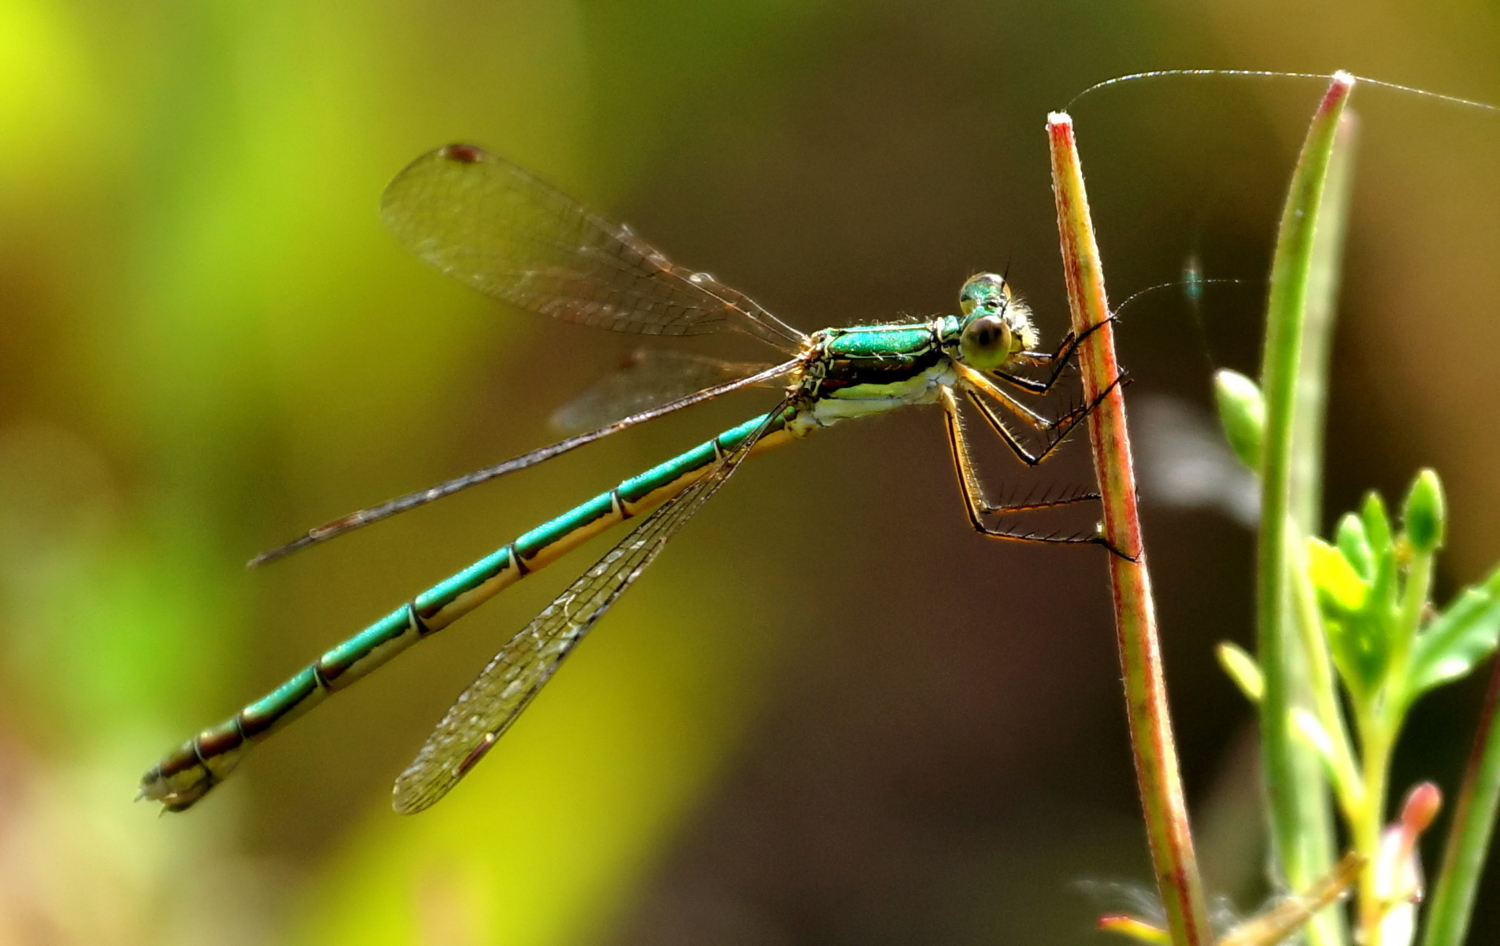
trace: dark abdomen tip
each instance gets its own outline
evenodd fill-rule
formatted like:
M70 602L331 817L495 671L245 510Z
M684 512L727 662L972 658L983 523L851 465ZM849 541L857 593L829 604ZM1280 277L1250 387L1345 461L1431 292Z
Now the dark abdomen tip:
M461 163L475 164L486 159L487 153L477 146L465 144L453 144L442 148L442 157Z

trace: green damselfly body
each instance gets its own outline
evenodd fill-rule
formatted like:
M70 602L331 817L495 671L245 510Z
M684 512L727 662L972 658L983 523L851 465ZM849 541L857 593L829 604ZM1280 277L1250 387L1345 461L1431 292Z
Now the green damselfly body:
M747 457L841 421L923 403L941 406L967 517L981 534L1020 541L1105 544L1097 535L1038 534L997 527L994 517L1093 499L1093 493L994 505L985 498L961 423L960 402L967 401L1019 459L1032 466L1044 460L1093 405L1047 419L1011 393L1051 391L1081 341L1069 335L1055 351L1040 351L1029 311L1001 276L981 273L964 283L959 313L924 321L831 328L805 335L709 275L677 267L627 228L602 219L515 165L471 145L450 145L421 156L393 180L382 197L382 216L397 238L423 260L492 297L555 318L641 335L686 336L733 328L781 351L780 364L728 372L734 376L642 409L590 431L466 476L345 516L251 561L256 565L503 474L523 469L647 420L753 385L780 385L776 406L564 513L416 596L322 656L271 693L171 752L144 775L139 794L177 812L192 806L235 768L249 748L327 697L603 530L631 518L641 522L502 648L447 713L393 788L398 812L420 812L448 792L506 731L583 636ZM684 355L641 385L665 391L701 361ZM1017 423L1044 433L1041 444L1029 448Z

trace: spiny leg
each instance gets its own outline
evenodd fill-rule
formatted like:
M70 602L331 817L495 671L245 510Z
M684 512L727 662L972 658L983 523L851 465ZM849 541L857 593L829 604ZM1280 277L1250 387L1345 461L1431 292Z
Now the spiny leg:
M944 387L940 390L949 441L969 520L976 531L986 536L1017 541L1056 544L1108 544L1100 536L1021 533L989 526L982 520L985 515L1048 508L1099 499L1098 494L1090 493L1050 500L1009 505L990 503L985 497L962 427L962 420L952 388Z
M1044 418L1024 406L977 371L958 365L960 376L973 386L965 388L965 394L978 409L986 421L1018 459L1030 466L1038 465L1050 456L1080 422L1093 411L1114 388L1123 381L1123 374L1088 404L1079 406L1055 419ZM1002 417L986 402L976 395L973 387L989 395L1012 410L1018 417L1038 430L1051 434L1047 446L1037 453L1032 453L1009 428Z
M1052 370L1044 382L997 370L992 374L1021 389L1040 394L1048 393L1074 358L1081 343L1105 324L1115 320L1112 316L1086 329L1080 336L1070 332L1065 335L1056 351L1050 354L1041 352L1024 352L1018 357L1026 363L1040 365L1053 365Z
M971 384L998 400L1029 425L1043 432L1057 431L1040 454L1034 454L1025 447L990 406L966 390L987 421L1017 457L1030 466L1037 465L1062 443L1075 426L1094 409L1103 397L1103 393L1090 404L1077 406L1057 418L1049 419L1028 408L993 382L991 374L1025 391L1041 394L1048 393L1077 353L1081 343L1106 323L1113 320L1113 316L1086 329L1081 335L1067 334L1056 352L1050 354L1027 352L1022 355L1023 359L1038 364L1052 363L1055 367L1046 381L1037 381L1001 371L983 373L960 366L960 372Z

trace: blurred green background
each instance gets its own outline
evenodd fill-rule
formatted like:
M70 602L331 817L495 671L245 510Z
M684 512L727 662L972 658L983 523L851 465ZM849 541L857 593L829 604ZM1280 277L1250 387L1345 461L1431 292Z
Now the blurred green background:
M1123 725L1102 553L987 543L964 522L937 415L925 411L847 427L753 462L682 535L481 768L435 810L410 820L390 813L388 787L445 707L494 650L589 561L589 549L520 587L271 741L197 810L169 818L130 800L138 777L164 750L237 709L373 617L559 510L749 414L764 394L700 408L253 573L242 562L316 522L555 440L547 416L639 342L493 306L402 253L374 210L384 181L421 152L456 139L488 145L646 235L680 262L711 270L801 328L951 311L964 276L1007 267L1053 340L1066 324L1043 131L1044 115L1099 79L1143 69L1202 66L1357 73L1500 103L1500 11L1485 2L718 2L215 2L0 1L0 943L830 944L1095 942L1091 919L1139 900L1149 876ZM1499 442L1490 419L1499 394L1500 118L1366 88L1355 93L1364 126L1333 386L1329 511L1347 509L1370 485L1397 494L1422 464L1442 471L1454 516L1444 587L1474 581L1500 554ZM1114 297L1177 278L1190 258L1210 277L1247 280L1206 294L1199 331L1181 292L1157 292L1132 305L1121 331L1132 405L1166 395L1206 404L1210 363L1254 371L1262 281L1285 180L1320 83L1165 80L1098 92L1073 108ZM1153 504L1147 522L1188 787L1210 884L1246 911L1264 894L1248 715L1210 658L1213 642L1250 634L1250 534L1218 513ZM1451 791L1479 697L1473 680L1422 705L1395 785L1431 776ZM1087 458L1076 448L1032 483L1087 483ZM1500 937L1495 877L1474 942ZM987 452L990 480L1011 482L1013 460ZM750 353L695 340L695 351Z

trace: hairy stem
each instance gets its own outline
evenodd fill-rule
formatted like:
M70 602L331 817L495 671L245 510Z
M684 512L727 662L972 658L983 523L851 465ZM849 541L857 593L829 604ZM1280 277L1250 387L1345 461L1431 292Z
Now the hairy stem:
M1174 946L1207 946L1212 941L1178 767L1136 499L1136 489L1117 362L1102 272L1070 117L1054 112L1048 122L1054 188L1073 330L1078 336L1095 329L1079 350L1086 402L1092 403L1103 391L1110 391L1088 417L1095 464L1103 500L1103 537L1115 552L1109 559L1119 649L1135 765L1152 856Z

